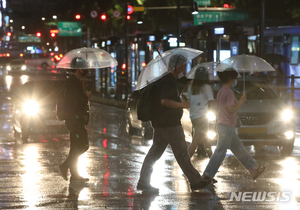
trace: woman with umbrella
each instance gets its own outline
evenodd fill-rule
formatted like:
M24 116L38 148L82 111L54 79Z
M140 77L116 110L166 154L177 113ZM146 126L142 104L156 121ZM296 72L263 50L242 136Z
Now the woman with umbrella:
M244 147L235 131L235 128L237 124L237 111L243 104L246 100L246 94L242 94L240 101L237 101L231 87L235 85L237 81L238 72L233 68L229 68L222 72L218 72L218 75L222 83L222 86L217 95L217 130L219 137L218 144L203 174L203 180L213 180L213 178L217 172L225 157L227 149L230 149L236 157L250 173L251 177L255 180L262 174L265 169L264 166L259 167L255 160L251 157Z
M209 83L208 73L205 67L198 67L195 72L194 78L192 84L188 88L188 97L190 101L190 117L194 130L194 135L191 143L188 149L188 152L191 158L200 142L203 142L204 144L205 151L209 158L212 156L211 146L206 134L208 127L208 121L206 115L207 111L209 107L213 107L215 102L212 89Z

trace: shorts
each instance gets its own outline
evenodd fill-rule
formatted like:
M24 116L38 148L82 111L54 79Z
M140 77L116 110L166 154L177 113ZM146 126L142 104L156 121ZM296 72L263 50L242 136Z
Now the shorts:
M194 130L195 133L206 133L208 131L209 123L208 125L208 120L206 116L205 116L191 120Z

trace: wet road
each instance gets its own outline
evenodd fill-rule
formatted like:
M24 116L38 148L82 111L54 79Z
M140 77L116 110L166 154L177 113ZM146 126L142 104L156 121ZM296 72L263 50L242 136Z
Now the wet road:
M151 184L160 189L159 195L144 193L136 190L139 173L143 160L151 144L151 140L146 141L138 136L128 136L125 132L125 110L94 103L91 107L91 121L88 127L89 131L90 149L80 159L79 167L81 175L91 179L86 185L78 184L70 184L58 175L56 167L67 155L69 146L68 135L56 135L52 136L40 135L33 135L29 137L29 142L25 144L13 136L11 121L11 104L4 88L0 95L0 194L0 209L150 209L154 210L175 209L181 210L202 209L300 209L300 183L299 179L300 169L300 151L297 137L296 146L291 156L285 157L281 156L278 149L274 147L265 147L264 151L257 154L251 146L247 148L259 164L268 165L265 173L256 181L252 181L249 174L237 160L228 152L227 156L216 177L218 183L199 192L190 192L189 184L184 177L169 148L155 165ZM202 173L209 159L194 156L192 160L193 165ZM251 201L259 195L262 201Z

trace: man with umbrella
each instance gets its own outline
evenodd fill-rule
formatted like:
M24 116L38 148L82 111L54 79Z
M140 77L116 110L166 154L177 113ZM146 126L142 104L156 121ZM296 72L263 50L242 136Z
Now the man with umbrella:
M72 69L73 73L65 85L64 92L66 104L63 106L67 107L67 116L65 120L65 125L70 132L70 148L69 155L65 161L60 165L58 167L59 172L64 179L67 180L68 170L70 169L71 176L70 178L70 182L84 182L90 180L80 176L78 170L78 159L80 155L87 151L89 147L88 136L87 132L86 127L89 121L89 109L88 100L92 95L91 91L85 92L83 88L80 80L86 75L87 71L86 69L88 64L83 58L79 57L74 57L71 62L70 65Z
M158 97L160 104L157 108L157 113L152 117L151 121L154 131L153 144L145 158L142 167L138 184L136 189L143 191L147 191L158 192L159 190L150 185L150 180L153 169L153 166L163 153L168 145L170 144L177 162L188 179L192 190L198 190L208 185L212 182L202 180L200 174L193 166L190 161L190 158L187 151L187 147L184 134L181 123L181 119L183 112L182 108L189 108L190 105L188 101L182 103L180 99L176 83L176 80L179 79L185 75L187 58L179 54L175 54L169 59L168 68L169 73L162 77L158 82L156 96L152 97Z

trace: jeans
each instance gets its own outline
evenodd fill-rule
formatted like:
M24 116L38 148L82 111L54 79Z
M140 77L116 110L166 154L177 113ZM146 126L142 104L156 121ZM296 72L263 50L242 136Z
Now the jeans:
M179 125L171 127L163 128L155 128L154 133L153 144L150 149L144 160L141 171L140 176L139 183L144 184L150 184L151 175L153 171L153 166L157 160L161 157L169 143L174 155L181 169L188 179L191 185L197 184L202 180L200 175L198 171L194 168L190 161L190 158L187 151L187 145L185 141L185 138L182 127L183 126Z
M84 125L83 125L76 123L70 122L66 122L66 126L70 132L70 149L69 154L65 161L61 164L62 167L70 169L71 176L76 177L80 176L79 175L78 168L78 159L82 154L88 150L89 146L87 131Z
M206 168L204 172L204 175L208 177L213 178L217 172L225 157L227 149L231 150L235 156L249 172L255 167L259 167L258 166L256 162L246 150L244 146L240 140L236 132L234 127L222 125L218 125L217 127L217 131L219 135L219 139L218 144Z

